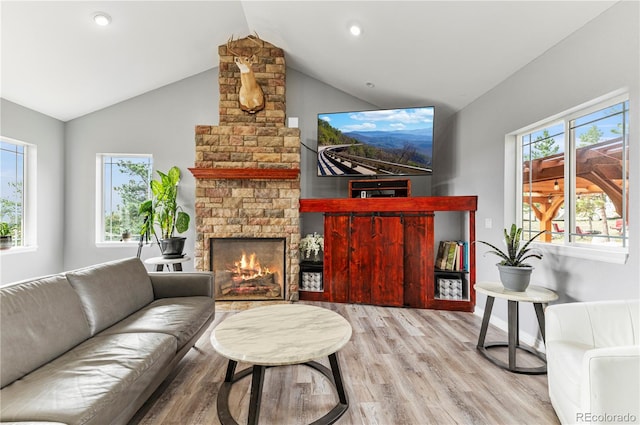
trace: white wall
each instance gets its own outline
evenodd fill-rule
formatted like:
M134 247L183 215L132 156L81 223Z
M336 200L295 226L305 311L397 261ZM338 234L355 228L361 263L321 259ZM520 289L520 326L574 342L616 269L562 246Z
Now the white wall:
M37 146L37 249L25 252L21 250L15 249L0 252L0 285L32 277L56 273L63 270L64 237L63 233L64 215L64 177L63 156L64 148L64 123L1 98L0 111L0 133L4 136Z
M622 265L547 254L542 262L537 262L531 282L559 291L560 301L638 298L640 287L640 188L637 183L640 179L640 135L639 2L621 2L613 7L462 110L449 123L447 137L451 142L444 146L440 145L436 155L434 175L434 195L478 195L477 238L500 244L501 229L514 221L513 209L505 203L505 191L514 184L505 180L505 136L513 131L619 89L629 88L631 113L630 122L630 244L628 261ZM478 246L477 263L477 281L497 280L496 257L482 255L486 251ZM533 309L523 309L526 329L532 334L537 333ZM506 319L506 303L495 302L494 311L499 318ZM485 218L492 219L493 229L484 229ZM485 297L478 297L479 308L484 306Z

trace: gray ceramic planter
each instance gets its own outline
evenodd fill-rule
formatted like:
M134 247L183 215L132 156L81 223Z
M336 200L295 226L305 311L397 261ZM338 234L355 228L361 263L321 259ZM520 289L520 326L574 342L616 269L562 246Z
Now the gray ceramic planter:
M531 274L533 270L533 267L521 267L505 266L498 264L498 266L501 281L505 289L516 292L525 292L528 286L529 286Z

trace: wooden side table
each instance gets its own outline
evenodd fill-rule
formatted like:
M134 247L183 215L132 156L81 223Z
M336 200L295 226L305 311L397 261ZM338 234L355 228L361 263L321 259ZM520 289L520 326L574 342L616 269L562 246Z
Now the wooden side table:
M531 285L523 292L517 292L506 290L501 283L487 282L479 282L474 285L475 291L487 295L487 299L480 333L478 341L477 348L481 354L493 363L502 368L516 373L529 374L546 374L546 356L530 347L520 345L519 338L519 302L526 302L533 303L543 341L545 343L545 332L544 305L557 299L558 295L552 291L542 287ZM500 342L485 344L485 339L495 298L500 298L508 300L508 342ZM523 367L517 366L516 357L517 348L535 356L543 361L545 365L538 367ZM487 350L495 347L508 347L508 364L490 354Z
M172 267L174 271L182 271L182 264L192 259L186 255L179 258L174 258L154 257L144 260L145 264L155 265L155 271L163 271L164 266L166 265L168 270L171 270Z

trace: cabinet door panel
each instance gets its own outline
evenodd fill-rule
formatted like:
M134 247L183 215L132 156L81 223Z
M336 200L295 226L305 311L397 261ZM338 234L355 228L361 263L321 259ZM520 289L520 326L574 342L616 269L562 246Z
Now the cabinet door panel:
M402 223L400 217L358 216L353 216L351 222L351 251L350 274L351 278L350 301L356 303L363 303L379 305L398 306L403 305L403 249L404 243Z
M433 215L428 216L405 216L404 231L405 252L404 259L404 305L416 308L425 308L427 304L428 283L432 280L433 268L433 251L432 246L433 232L429 230L433 228Z
M324 268L324 276L325 294L328 294L328 301L333 302L348 302L349 280L349 215L340 215L336 216L326 215L324 227L325 231Z
M349 299L353 303L358 303L371 304L371 288L372 272L375 267L373 251L374 249L373 233L374 224L371 216L355 216L351 218L350 233L350 254L349 273L351 277Z
M404 235L402 219L399 217L376 217L375 221L377 232L374 238L376 247L373 271L371 286L372 298L372 303L377 305L398 306L403 306L403 293L404 271L403 259L404 253Z

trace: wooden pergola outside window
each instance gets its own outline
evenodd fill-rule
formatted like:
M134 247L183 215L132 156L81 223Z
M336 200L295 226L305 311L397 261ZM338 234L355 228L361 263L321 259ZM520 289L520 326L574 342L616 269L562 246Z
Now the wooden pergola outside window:
M611 140L582 147L576 149L576 196L599 194L605 194L609 199L620 217L627 217L623 212L624 206L629 204L623 198L629 194L624 186L628 185L628 147L625 148L622 136ZM523 202L529 205L535 216L540 223L540 229L549 231L540 237L541 241L550 242L552 238L552 231L560 231L552 227L552 221L565 202L565 154L561 153L523 162ZM604 230L608 236L608 228L605 222Z

